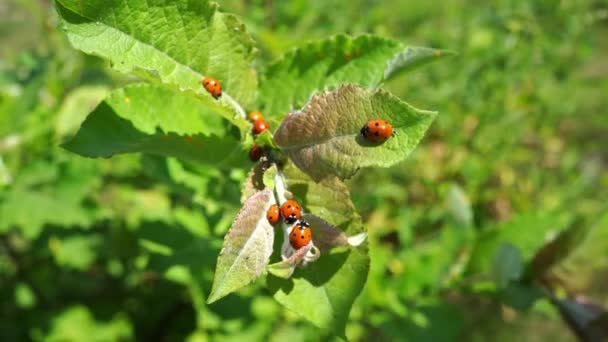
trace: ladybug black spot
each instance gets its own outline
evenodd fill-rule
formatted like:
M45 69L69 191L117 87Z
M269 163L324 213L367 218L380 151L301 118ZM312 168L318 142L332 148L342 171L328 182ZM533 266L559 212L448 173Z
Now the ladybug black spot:
M375 136L379 136L379 133L377 132L374 133Z
M304 239L306 237L303 235L301 235L301 239Z
M377 122L376 121L375 126L379 126L379 123Z

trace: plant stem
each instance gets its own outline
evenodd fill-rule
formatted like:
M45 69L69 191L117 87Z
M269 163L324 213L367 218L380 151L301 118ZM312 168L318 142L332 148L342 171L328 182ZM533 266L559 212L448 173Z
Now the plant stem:
M247 116L244 109L242 108L238 102L227 94L225 93L222 94L222 95L225 100L236 110L241 118L245 119L248 117Z
M278 170L276 175L275 176L275 193L276 193L279 204L279 205L285 202L286 201L285 194L286 190L286 186L284 178L281 170Z

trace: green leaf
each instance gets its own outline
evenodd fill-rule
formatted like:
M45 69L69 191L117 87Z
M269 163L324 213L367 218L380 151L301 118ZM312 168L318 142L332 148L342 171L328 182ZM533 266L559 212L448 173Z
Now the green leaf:
M74 305L54 317L52 323L52 327L49 333L45 338L46 341L76 341L91 340L92 336L97 341L118 341L131 340L134 336L133 328L126 314L120 312L106 319L97 321L87 307L80 305Z
M269 189L257 192L246 201L225 237L223 247L218 258L212 290L207 303L214 302L232 292L248 284L260 276L265 268L273 251L274 235L274 229L267 220L266 213L271 204L275 202L273 194Z
M451 184L449 188L446 200L446 206L448 211L451 215L455 222L463 226L468 227L473 225L473 211L470 200L466 193L459 185L455 184Z
M519 280L523 272L523 267L521 255L519 249L509 244L504 244L499 247L494 256L492 272L494 280L498 286L498 287L503 289L507 287L511 282Z
M62 138L74 134L80 125L85 119L88 113L92 111L108 94L110 90L107 86L91 85L85 85L77 88L68 94L58 110L55 126L55 132L57 137Z
M306 44L287 53L280 59L269 66L260 88L261 107L269 120L280 118L289 111L303 106L313 94L322 90L332 90L346 83L355 83L367 88L376 88L386 79L402 71L411 69L449 54L442 51L428 48L406 47L396 41L370 35L363 35L353 38L342 34L327 39Z
M243 24L233 15L219 12L217 4L208 1L168 0L151 1L139 0L93 0L89 1L67 0L57 0L56 6L63 20L63 26L72 45L83 52L110 60L116 69L125 73L134 73L145 78L169 84L178 90L191 89L210 99L200 83L204 75L214 77L221 82L225 94L220 101L231 101L230 95L245 107L253 101L257 87L257 77L252 65L256 52L253 41Z
M25 237L31 239L37 238L45 224L60 226L66 228L78 226L82 228L90 226L99 215L98 211L86 203L90 201L90 195L98 190L101 183L99 176L98 166L91 162L74 156L63 163L50 164L46 161L38 161L21 170L7 191L0 191L0 233L7 232L14 228L19 228Z
M435 117L436 113L417 109L400 100L386 91L380 90L371 92L355 85L346 85L331 93L326 92L313 98L302 110L290 113L283 121L274 136L276 144L282 148L299 168L318 181L330 175L335 175L342 179L351 177L359 168L373 166L388 167L406 158L419 142ZM386 119L394 127L395 136L380 144L367 141L359 132L369 119Z
M75 235L60 239L56 237L51 237L49 240L49 247L57 264L66 268L70 268L82 271L88 269L97 257L96 253L99 246L102 242L102 236L99 234L93 234L89 235Z
M15 302L17 306L22 309L29 309L35 306L37 302L37 298L36 295L32 289L28 284L22 282L18 282L14 288L14 292Z
M138 152L142 152L212 163L217 163L227 159L232 154L241 155L241 149L238 145L238 139L229 131L230 125L218 115L213 106L207 106L206 100L202 100L185 93L176 92L164 87L139 83L115 90L89 115L76 135L63 146L72 152L88 157L110 157L116 154Z
M523 213L506 222L501 223L494 227L483 232L478 238L470 259L469 268L469 272L484 273L490 273L492 264L493 257L500 246L507 243L519 249L523 264L526 265L531 261L536 253L547 243L548 237L554 236L563 230L567 228L570 220L567 213L565 215L549 211L545 212L534 211Z
M384 74L384 79L387 80L400 74L417 68L428 63L432 62L444 57L454 56L456 53L451 51L434 49L425 47L407 47L393 57L393 58L389 63Z
M322 329L330 331L337 335L344 337L344 329L352 305L364 286L369 269L369 261L367 244L355 248L334 250L334 252L322 254L318 260L296 270L293 277L286 279L269 276L267 284L275 299L287 308L305 318ZM347 187L336 177L327 178L317 184L290 163L284 171L289 190L302 205L305 211L320 217L341 229L349 235L365 232L361 220L354 208Z

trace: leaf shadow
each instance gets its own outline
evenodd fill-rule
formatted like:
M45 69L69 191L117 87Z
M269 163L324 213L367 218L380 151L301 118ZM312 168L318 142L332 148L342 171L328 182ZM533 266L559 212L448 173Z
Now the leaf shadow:
M267 285L273 295L280 290L286 294L290 294L294 287L294 279L302 279L306 280L315 287L322 287L332 279L341 269L346 262L351 251L347 250L343 252L323 255L319 259L319 260L303 267L301 266L297 268L291 279L283 279L269 274L267 280Z
M355 138L356 143L360 146L363 147L371 147L369 148L377 147L383 144L387 141L381 142L373 142L368 140L361 134L357 134Z

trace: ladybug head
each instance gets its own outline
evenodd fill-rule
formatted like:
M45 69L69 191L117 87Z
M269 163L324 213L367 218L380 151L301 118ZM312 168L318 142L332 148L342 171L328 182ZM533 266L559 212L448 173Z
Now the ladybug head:
M302 229L310 227L310 224L307 222L302 220L298 223L298 227L299 225L300 229Z

